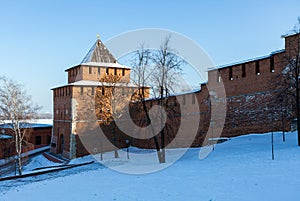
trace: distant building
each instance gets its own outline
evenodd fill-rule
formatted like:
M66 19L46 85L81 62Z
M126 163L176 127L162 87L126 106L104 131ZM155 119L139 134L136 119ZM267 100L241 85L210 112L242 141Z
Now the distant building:
M21 129L24 128L28 129L28 133L26 136L26 144L23 148L24 152L39 148L46 146L49 146L51 141L52 125L48 124L28 123L24 123L26 124L21 125ZM14 139L14 134L9 124L1 124L0 127L0 159L3 159L12 156L16 154L15 150Z
M30 135L30 137L28 141L33 144L35 149L38 148L46 146L49 146L51 142L52 129L52 125L50 124L31 124L31 127L32 131Z

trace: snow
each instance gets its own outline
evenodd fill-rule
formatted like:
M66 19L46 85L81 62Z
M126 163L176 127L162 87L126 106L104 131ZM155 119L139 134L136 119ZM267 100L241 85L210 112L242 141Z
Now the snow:
M112 63L96 62L88 62L86 63L82 63L79 65L90 66L94 66L107 67L111 67L122 68L131 69L129 68L131 67L127 66L117 63Z
M13 137L11 135L1 134L0 135L0 140L3 139L11 139Z
M56 166L60 164L52 162L47 159L42 155L38 155L38 156L32 158L30 162L23 168L23 172L24 174L28 173L32 171L36 168L38 168L50 166Z
M277 50L270 53L272 54L267 55L254 58L244 60L237 62L232 63L223 65L218 65L220 66L216 69L220 69L232 66L239 65L245 63L247 63L259 60L266 59L276 54L282 53L285 52L285 49L279 49L281 50ZM213 68L209 69L210 72L210 70L214 70L217 68Z
M53 119L36 119L32 120L26 121L27 123L34 124L38 124L45 125L45 123L48 127L48 125L52 125L53 123ZM11 123L11 121L9 120L3 120L2 122L6 124Z
M31 128L51 128L52 126L52 124L45 124L35 123L23 122L19 124L20 128L26 128L24 129ZM5 124L1 124L0 127L1 129L5 128L3 129L12 129L13 127L11 123L7 123Z
M74 86L72 85L77 86L114 86L118 87L122 86L131 87L138 87L138 86L132 83L120 82L115 83L103 82L88 80L81 80L79 81L78 81L70 83L67 85L65 86Z
M266 200L279 201L294 201L299 200L300 194L300 159L300 147L297 147L296 132L286 134L286 142L282 142L282 133L274 133L275 160L271 160L271 134L254 134L237 137L220 144L215 145L214 150L205 158L201 160L199 156L200 148L188 149L185 155L177 161L160 171L148 174L127 174L122 171L144 168L148 165L156 165L152 163L147 164L147 158L142 162L137 162L146 153L156 153L151 150L142 150L135 148L130 148L129 161L126 156L126 152L120 152L120 159L114 159L112 152L103 154L103 163L111 167L118 167L118 169L104 168L101 164L97 163L55 173L14 181L0 182L0 201L7 201L21 200L28 201L40 200L51 201L70 200L74 201L89 200L130 200L147 201L165 200L234 201L262 201ZM31 169L40 163L48 165L42 158L38 158L25 168ZM94 160L92 156L88 156L73 160L70 163L76 163ZM176 157L178 150L167 150L167 162L171 157Z
M31 123L44 124L48 124L52 125L53 123L53 119L37 119L33 121L28 122Z
M46 146L42 147L35 149L29 151L21 154L21 157L24 157L34 155L40 152L43 152L50 149L50 146ZM14 161L16 156L11 156L11 157L4 159L0 159L0 165L3 165L13 161L13 159Z

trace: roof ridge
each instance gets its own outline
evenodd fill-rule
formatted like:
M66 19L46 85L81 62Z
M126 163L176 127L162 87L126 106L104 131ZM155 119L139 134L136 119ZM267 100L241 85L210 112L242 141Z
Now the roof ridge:
M81 62L81 64L84 63L93 62L110 63L116 63L117 61L115 58L107 48L102 41L98 38L97 40L88 52L84 58Z

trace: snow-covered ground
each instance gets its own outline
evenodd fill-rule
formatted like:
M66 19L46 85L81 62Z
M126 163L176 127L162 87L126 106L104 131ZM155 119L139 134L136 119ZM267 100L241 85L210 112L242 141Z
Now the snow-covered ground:
M48 124L52 125L53 123L53 119L37 119L35 120L31 120L27 122L29 123L44 124ZM5 120L1 122L0 123L4 122L2 123L11 123L11 121L9 120Z
M104 168L101 164L97 163L59 172L11 181L0 182L0 201L12 201L16 200L29 201L41 200L54 201L110 200L141 201L169 200L226 201L263 201L267 200L276 201L298 201L300 196L300 149L297 145L296 133L287 133L286 142L282 142L282 133L274 133L275 161L271 157L271 134L239 136L221 144L216 145L214 149L206 159L199 160L199 148L191 149L179 160L167 168L150 174L135 175L118 172L109 168ZM135 161L133 152L129 161L124 154L120 159L112 159L112 153L104 154L105 164L119 166L119 170L134 169L141 169ZM32 169L39 163L49 163L38 157L32 164L27 164L26 170ZM89 161L94 158L88 156L71 162L75 163ZM177 150L168 150L168 157L172 157L177 154ZM135 153L140 150L132 149Z

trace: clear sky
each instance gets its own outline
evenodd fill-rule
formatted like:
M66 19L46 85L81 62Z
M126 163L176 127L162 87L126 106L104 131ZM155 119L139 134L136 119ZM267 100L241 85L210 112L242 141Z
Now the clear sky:
M217 1L198 0L172 1L153 0L149 1L117 0L40 0L12 0L8 1L0 0L0 56L1 60L0 75L5 75L12 78L25 85L27 92L32 95L34 101L43 106L43 111L52 113L52 93L50 89L66 83L66 74L64 70L79 63L96 40L96 34L99 33L104 42L118 34L135 29L148 28L160 28L169 29L183 34L197 42L212 58L216 64L224 64L259 56L266 55L273 51L284 48L284 42L280 36L292 29L300 15L300 0L259 0L243 1L239 0Z

